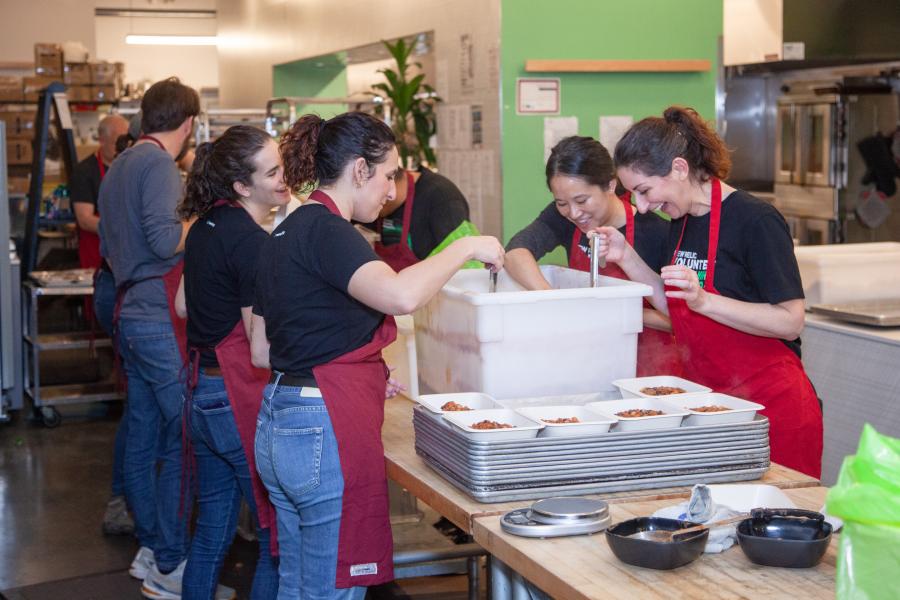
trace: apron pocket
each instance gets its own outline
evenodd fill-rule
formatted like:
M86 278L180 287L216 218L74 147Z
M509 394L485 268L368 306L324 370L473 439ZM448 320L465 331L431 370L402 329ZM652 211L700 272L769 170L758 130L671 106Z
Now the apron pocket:
M323 427L310 427L299 429L275 429L271 458L278 483L289 496L299 496L319 487L324 431Z

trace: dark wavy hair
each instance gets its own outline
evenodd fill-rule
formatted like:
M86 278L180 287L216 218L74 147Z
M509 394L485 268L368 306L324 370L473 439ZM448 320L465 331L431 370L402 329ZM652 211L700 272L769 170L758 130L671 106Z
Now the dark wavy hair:
M171 131L177 129L188 117L197 116L200 112L199 94L192 88L181 83L177 77L170 78L154 83L145 93L141 101L141 128L144 134L148 134Z
M553 176L562 175L577 177L592 185L607 189L610 183L616 177L612 159L607 149L598 141L590 137L582 136L571 136L563 139L554 146L547 162L545 172L548 189Z
M196 148L194 161L187 179L185 196L178 209L178 215L185 220L195 215L201 216L211 209L218 200L235 200L240 198L233 185L236 181L248 186L252 184L252 176L255 171L253 160L257 154L272 138L263 130L249 125L235 125L226 130L223 135L211 142L204 143Z
M375 165L382 163L396 142L393 132L385 123L366 113L346 112L326 121L314 113L301 116L281 138L280 148L284 162L286 184L294 191L305 192L317 185L328 186L338 180L347 164L361 157L367 162L370 178L374 173Z
M616 167L629 167L649 176L664 176L669 174L673 159L680 156L687 162L694 177L703 182L711 177L726 179L731 169L731 159L728 149L712 128L691 108L672 106L664 111L663 117L648 117L633 125L616 145L614 157Z

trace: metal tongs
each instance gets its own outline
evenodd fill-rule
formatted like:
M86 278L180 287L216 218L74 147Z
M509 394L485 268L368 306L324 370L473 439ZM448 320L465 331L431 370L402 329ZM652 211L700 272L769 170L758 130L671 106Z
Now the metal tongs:
M599 234L594 233L589 234L590 250L590 280L589 287L599 287L599 270L606 267L606 259L598 256L597 246L599 242Z

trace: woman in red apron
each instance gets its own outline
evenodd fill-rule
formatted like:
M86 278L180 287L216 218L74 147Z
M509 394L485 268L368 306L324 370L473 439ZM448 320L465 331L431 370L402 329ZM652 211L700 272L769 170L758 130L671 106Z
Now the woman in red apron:
M317 186L306 203L290 214L266 241L259 262L251 341L256 366L272 366L273 376L263 395L256 436L256 466L276 508L279 540L279 598L363 598L366 587L393 579L392 544L381 432L387 375L380 351L396 337L393 315L409 313L426 303L467 260L476 259L500 269L503 261L503 247L494 237L463 237L439 254L397 272L380 259L349 221L372 222L384 204L394 197L398 160L393 133L384 123L364 113L346 113L325 121L315 115L303 115L281 139L287 184L297 190Z
M250 506L256 520L259 552L250 598L256 600L275 599L277 592L278 576L272 556L274 509L255 470L253 444L262 392L268 380L270 371L251 366L249 336L258 254L268 235L259 225L274 208L287 204L292 196L283 181L283 168L277 144L264 130L238 124L212 142L199 146L187 183L185 198L179 210L182 219L198 217L188 234L185 247L184 287L191 375L185 410L185 431L190 435L199 511L182 584L183 600L211 600L214 596L222 564L235 533L241 497Z
M604 146L591 137L571 136L560 141L552 150L546 166L546 183L554 199L531 224L514 236L507 245L506 271L523 286L531 290L546 290L552 288L540 271L537 261L560 245L567 250L569 268L590 271L589 241L586 232L601 226L615 227L622 233L646 263L657 272L665 263L665 246L669 223L652 213L636 215L628 197L618 198L615 194L615 173L611 157ZM639 338L637 358L637 376L680 375L681 367L668 318L646 303L644 313L645 327ZM613 264L600 268L600 275L628 279L623 271Z
M631 128L616 147L615 157L619 179L634 195L639 211L661 210L673 218L670 242L670 262L658 277L647 268L618 232L605 227L601 236L602 251L634 279L654 285L653 305L669 314L683 359L685 377L721 392L761 403L770 422L771 460L817 478L820 474L823 437L821 407L799 357L799 336L804 324L803 290L787 224L773 206L720 182L728 175L731 162L724 144L691 108L670 107L661 118L646 118Z

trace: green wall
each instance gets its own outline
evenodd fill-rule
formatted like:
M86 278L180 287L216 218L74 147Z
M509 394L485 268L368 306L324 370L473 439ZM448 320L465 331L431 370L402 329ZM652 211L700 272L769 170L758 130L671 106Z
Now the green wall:
M718 39L722 32L722 0L556 0L552 2L527 2L523 0L501 0L502 152L503 193L503 233L505 241L532 220L552 198L544 183L543 142L543 116L520 116L516 114L516 77L559 77L561 81L561 116L576 116L579 120L579 135L599 137L599 115L630 115L636 120L649 115L658 115L671 103L692 106L708 119L714 119L715 83ZM706 73L525 73L524 67L526 59L677 59L709 59L714 67ZM561 260L565 255L557 251L550 260Z
M345 57L342 53L306 59L273 66L273 97L283 96L333 98L342 98L348 95L346 76ZM346 104L311 104L298 107L298 114L313 112L326 119L346 111Z

